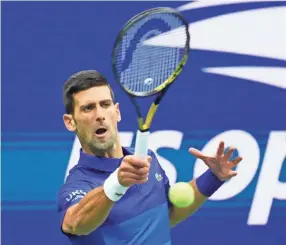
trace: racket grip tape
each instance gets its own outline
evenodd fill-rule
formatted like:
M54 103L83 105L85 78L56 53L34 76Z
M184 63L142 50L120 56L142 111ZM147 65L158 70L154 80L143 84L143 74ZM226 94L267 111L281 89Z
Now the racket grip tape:
M135 155L143 159L147 157L148 151L148 140L150 132L148 131L142 132L139 130L137 130L135 146Z

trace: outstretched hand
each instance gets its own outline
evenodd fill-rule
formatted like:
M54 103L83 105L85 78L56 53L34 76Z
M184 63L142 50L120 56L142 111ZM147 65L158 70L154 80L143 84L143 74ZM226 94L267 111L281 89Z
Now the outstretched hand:
M220 142L217 152L215 156L209 156L204 154L200 151L194 148L190 148L189 151L191 154L200 159L205 163L218 178L222 181L229 179L237 175L237 172L231 169L235 166L243 159L239 156L234 159L231 162L230 160L235 150L235 148L231 147L225 153L224 142Z

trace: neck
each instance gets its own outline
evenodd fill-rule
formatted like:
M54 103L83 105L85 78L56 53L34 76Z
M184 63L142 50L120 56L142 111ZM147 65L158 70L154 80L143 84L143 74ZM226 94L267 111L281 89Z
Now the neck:
M113 148L103 151L105 150L94 150L96 149L91 150L90 148L86 146L82 146L82 151L85 153L99 157L112 158L120 158L124 156L123 153L122 147L119 141L114 144Z
M119 158L123 157L123 152L122 147L120 143L115 143L113 148L107 151L103 152L103 157L108 158Z

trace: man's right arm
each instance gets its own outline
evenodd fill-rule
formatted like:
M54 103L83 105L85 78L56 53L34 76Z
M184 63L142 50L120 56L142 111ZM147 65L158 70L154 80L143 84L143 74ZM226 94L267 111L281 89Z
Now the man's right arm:
M87 193L84 198L81 199L80 202L70 207L67 211L63 220L62 229L65 233L77 235L86 235L88 234L100 226L105 220L109 214L114 204L114 202L109 199L105 194L103 187L104 186L100 186Z
M64 217L62 224L62 229L66 234L81 235L87 235L99 227L107 218L115 202L119 200L125 193L129 187L135 184L144 184L148 179L151 157L147 157L147 160L142 160L136 157L129 155L124 158L118 170L113 173L108 177L103 186L100 186L89 191L79 202L68 208Z

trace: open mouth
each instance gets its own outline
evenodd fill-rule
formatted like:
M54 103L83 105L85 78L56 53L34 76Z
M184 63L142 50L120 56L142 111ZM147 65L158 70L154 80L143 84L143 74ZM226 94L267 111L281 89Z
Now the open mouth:
M95 133L97 136L102 136L106 133L107 129L105 128L100 128L96 130Z

